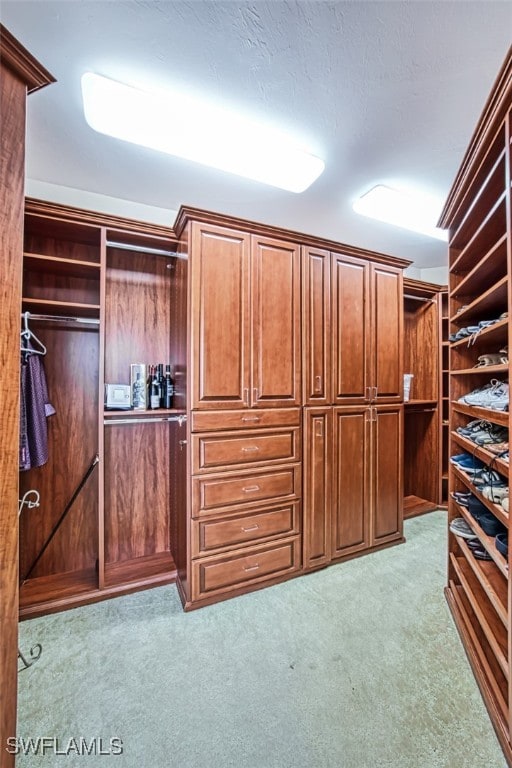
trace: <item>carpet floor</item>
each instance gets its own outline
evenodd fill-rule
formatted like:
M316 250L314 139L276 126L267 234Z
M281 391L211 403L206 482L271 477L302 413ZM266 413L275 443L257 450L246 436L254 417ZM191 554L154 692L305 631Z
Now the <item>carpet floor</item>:
M40 660L19 675L18 738L47 737L58 741L44 754L18 754L16 768L39 766L151 768L505 768L505 762L443 595L446 578L446 513L437 511L405 522L407 543L185 615L174 586L162 587L21 623L19 647L27 649L39 641L44 646ZM111 754L110 738L122 740L122 754ZM82 737L91 753L78 755L74 749Z

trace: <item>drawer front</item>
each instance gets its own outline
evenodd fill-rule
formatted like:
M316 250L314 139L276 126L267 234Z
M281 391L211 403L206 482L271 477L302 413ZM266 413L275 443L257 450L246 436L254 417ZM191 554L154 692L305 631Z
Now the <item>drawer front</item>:
M193 435L192 439L193 453L193 473L218 470L222 467L257 465L264 463L287 463L300 461L300 449L299 428L291 428L285 431L265 433L222 433Z
M290 540L277 542L261 547L256 547L228 556L219 556L201 560L197 560L192 563L192 583L193 599L199 599L216 593L233 591L240 587L266 580L290 573L300 569L300 546L298 537Z
M271 509L256 510L250 514L238 515L220 520L194 520L192 524L192 545L193 557L209 554L216 550L228 547L234 548L257 543L261 540L279 536L284 537L298 534L300 530L300 506L299 501Z
M272 427L300 427L301 414L298 408L286 409L278 408L273 409L252 410L248 409L204 412L195 410L191 415L191 428L193 432Z
M295 465L288 467L282 467L267 471L250 474L246 474L193 477L193 506L194 516L219 510L234 505L242 505L252 507L258 502L266 500L274 500L278 502L284 499L290 500L300 497L300 465Z

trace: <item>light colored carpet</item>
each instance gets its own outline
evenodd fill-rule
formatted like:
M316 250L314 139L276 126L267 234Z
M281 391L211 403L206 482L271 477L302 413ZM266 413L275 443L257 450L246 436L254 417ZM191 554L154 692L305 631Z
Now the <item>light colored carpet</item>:
M26 649L39 640L43 645L42 658L20 675L18 736L56 736L65 747L71 739L102 737L104 749L112 736L123 740L123 755L55 756L18 756L17 766L152 768L504 768L506 764L442 594L446 578L446 513L438 511L406 522L407 543L257 592L187 614L183 613L175 587L163 587L22 623L20 645Z

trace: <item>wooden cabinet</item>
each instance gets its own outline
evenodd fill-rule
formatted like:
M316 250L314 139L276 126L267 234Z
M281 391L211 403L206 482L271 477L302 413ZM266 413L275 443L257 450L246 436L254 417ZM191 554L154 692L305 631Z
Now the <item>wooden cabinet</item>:
M503 431L498 437L508 443L511 425L508 396L500 402L493 398L469 397L470 393L490 385L492 381L510 382L510 367L507 354L500 353L510 342L510 246L512 235L510 201L510 185L512 172L512 49L503 66L485 107L447 200L440 222L449 232L449 267L450 379L449 456L468 452L496 472L505 487L509 485L509 454L497 455L492 443L479 444L461 430L477 419ZM449 466L448 531L449 546L448 581L445 594L508 764L512 766L512 729L510 655L512 632L510 610L512 599L510 547L504 554L487 522L498 521L507 537L510 526L509 508L504 502L491 500L472 481L472 476L452 461ZM466 541L450 529L455 518L464 518L488 555L488 560L477 559ZM472 493L487 511L488 521L476 517L452 495L457 492ZM496 354L498 358L483 366L481 356Z
M376 407L363 407L305 408L304 427L304 472L305 476L304 497L304 568L310 569L390 543L402 541L402 410L400 406L380 406Z
M304 416L304 568L309 569L325 565L332 560L354 555L384 544L402 540L402 503L400 496L402 484L401 407L403 385L402 336L403 323L401 266L367 256L315 248L303 248L303 388L305 405ZM386 450L380 425L389 421L389 444ZM381 404L396 404L390 413L380 412Z
M298 246L270 238L257 236L221 227L193 222L191 236L192 266L193 390L193 408L216 408L281 407L300 405L300 260Z
M19 452L20 371L19 350L17 342L20 332L21 269L23 246L23 194L25 178L25 135L27 95L51 83L55 80L4 27L0 24L0 113L1 117L0 146L0 229L2 233L0 256L2 279L0 289L0 322L2 330L0 345L2 398L0 456L0 623L1 631L0 654L0 740L3 766L14 766L14 755L7 754L5 747L8 738L16 734L17 650L18 626L18 517L20 502L18 482ZM22 648L23 652L29 656L28 649Z

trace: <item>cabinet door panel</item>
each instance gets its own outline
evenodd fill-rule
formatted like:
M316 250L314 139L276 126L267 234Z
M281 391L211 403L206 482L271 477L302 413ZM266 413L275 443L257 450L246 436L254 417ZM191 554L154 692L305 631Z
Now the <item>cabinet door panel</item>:
M370 454L369 450L371 429L370 408L350 409L333 408L333 477L332 500L332 556L336 557L365 549L369 546L370 536Z
M376 545L402 536L402 508L403 492L402 469L402 411L400 407L390 409L372 409L375 417L373 424L373 482L374 504L372 543Z
M304 482L303 486L304 510L303 526L304 542L304 568L308 569L327 564L331 557L331 535L330 518L332 442L332 408L306 408L304 412Z
M302 258L303 268L303 381L304 403L310 405L326 405L331 403L330 380L331 376L330 313L331 298L330 293L330 252L309 248L303 248Z
M275 240L253 236L252 244L252 404L260 407L301 405L300 376L300 255L298 246Z
M369 366L371 334L370 327L369 287L370 262L334 253L332 259L333 321L332 337L333 341L333 402L341 404L355 404L368 402Z
M249 327L249 263L250 241L248 235L227 229L194 223L192 231L192 300L191 304L193 335L193 408L243 407L248 403L249 387L250 340Z
M373 335L371 384L377 387L377 401L393 402L402 400L403 382L402 338L403 334L403 319L402 274L401 270L374 264L371 271L372 293L372 323Z

